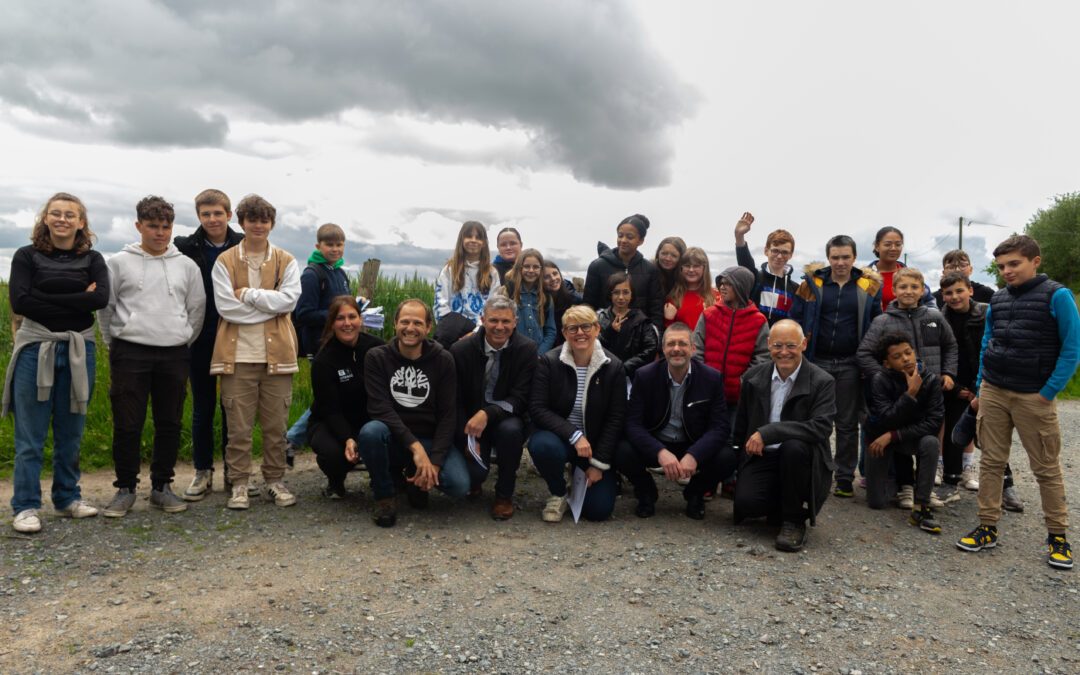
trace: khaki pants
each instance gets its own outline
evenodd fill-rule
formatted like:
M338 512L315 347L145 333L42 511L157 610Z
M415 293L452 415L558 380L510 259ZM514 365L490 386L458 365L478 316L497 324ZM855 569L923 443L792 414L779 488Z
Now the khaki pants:
M1045 523L1049 532L1055 534L1064 534L1068 527L1068 520L1063 473L1060 461L1061 437L1055 402L1046 402L1038 393L1020 393L997 387L984 382L980 388L977 421L977 437L981 443L981 452L978 501L980 523L994 526L1001 517L1001 500L1004 468L1008 461L1014 426L1018 432L1022 444L1028 455L1030 466L1039 486Z
M264 479L268 484L279 481L286 471L286 448L285 435L289 409L291 402L292 374L268 374L266 364L237 363L233 374L221 376L221 404L225 410L228 428L228 444L226 450L227 475L234 485L246 484L251 476L253 430L256 414L262 431L263 455L261 468Z

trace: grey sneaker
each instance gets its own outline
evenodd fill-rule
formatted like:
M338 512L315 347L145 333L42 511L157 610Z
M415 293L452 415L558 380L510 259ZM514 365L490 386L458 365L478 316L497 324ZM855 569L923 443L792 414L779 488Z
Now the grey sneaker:
M135 491L130 488L119 488L110 503L105 508L102 513L105 517L116 518L125 516L135 503L136 498Z
M173 493L169 484L164 484L161 490L152 490L149 500L150 506L161 510L167 513L174 513L186 511L188 507L187 504Z
M936 490L937 498L943 505L959 501L961 497L958 487L959 486L946 483Z
M213 469L208 469L204 470L196 470L195 475L191 483L185 490L183 494L183 499L187 501L199 501L212 492L213 473Z
M1002 498L1002 505L1005 510L1020 513L1024 512L1024 504L1017 492L1015 486L1011 486L1003 489Z
M905 485L900 487L896 497L898 508L909 511L914 507L914 487L910 485Z
M279 481L266 487L266 498L273 501L278 506L285 507L294 505L296 502L296 497L283 482Z
M55 515L77 519L92 517L97 516L100 510L82 500L75 500L65 507L61 509L54 509Z
M234 484L231 489L231 495L226 504L227 508L232 509L240 510L249 508L249 494L248 485L244 484Z

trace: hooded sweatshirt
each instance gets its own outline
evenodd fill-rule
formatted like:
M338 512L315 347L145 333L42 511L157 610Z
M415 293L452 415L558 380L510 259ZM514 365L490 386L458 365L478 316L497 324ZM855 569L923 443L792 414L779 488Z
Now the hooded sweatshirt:
M788 318L800 283L792 277L794 267L785 264L784 275L775 275L769 270L767 262L760 265L760 270L756 266L748 246L736 246L737 263L755 274L755 283L750 294L750 299L766 317L770 326L782 319Z
M459 313L472 320L475 324L479 324L483 306L490 295L495 293L501 286L498 269L492 265L490 269L491 284L487 294L481 291L478 283L479 269L479 262L465 262L464 285L459 290L454 291L451 267L449 263L443 267L437 278L435 288L435 303L434 312L437 321L452 312Z
M646 259L637 251L629 263L624 263L616 251L605 247L601 250L600 255L589 265L583 296L583 301L598 311L610 304L607 294L607 283L610 276L618 271L629 274L633 295L631 306L642 310L659 331L663 330L663 311L664 297L659 272L652 262Z
M132 243L109 259L107 264L110 278L109 303L98 315L102 336L107 345L115 339L152 347L171 347L189 345L199 336L205 314L206 300L200 268L171 243L163 254L156 256L149 254L138 244Z

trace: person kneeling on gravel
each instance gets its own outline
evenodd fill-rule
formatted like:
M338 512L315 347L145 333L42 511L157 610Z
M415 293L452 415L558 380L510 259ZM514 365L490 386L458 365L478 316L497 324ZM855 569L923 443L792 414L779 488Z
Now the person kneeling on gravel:
M869 400L869 413L866 425L869 442L866 462L868 503L872 509L881 509L885 506L887 475L895 452L916 457L916 481L910 523L929 533L940 534L941 530L929 505L940 448L937 433L944 417L944 404L941 379L931 371L923 369L909 337L901 333L888 333L878 341L877 357L885 369L875 373L870 383Z
M729 442L730 424L724 394L724 379L720 372L702 363L692 364L695 349L690 327L677 321L665 330L662 342L664 360L641 367L636 373L627 409L625 439L619 442L616 453L616 467L633 485L638 502L635 514L643 519L654 515L658 492L656 484L648 469L659 468L668 480L685 486L686 516L699 520L705 516L704 491L730 477L736 469L737 457Z
M768 523L782 525L774 545L780 551L797 552L805 546L808 520L812 526L827 497L835 467L829 441L836 411L835 380L826 371L803 358L807 341L800 324L786 319L777 322L770 330L768 344L772 363L756 365L743 376L732 439L744 452L734 496L734 517L736 524L747 518L766 516Z

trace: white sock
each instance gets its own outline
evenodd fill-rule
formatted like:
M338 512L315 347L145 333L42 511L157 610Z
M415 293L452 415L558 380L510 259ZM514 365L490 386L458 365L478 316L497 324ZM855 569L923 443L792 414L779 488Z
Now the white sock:
M966 469L974 465L974 453L962 453L962 468Z

